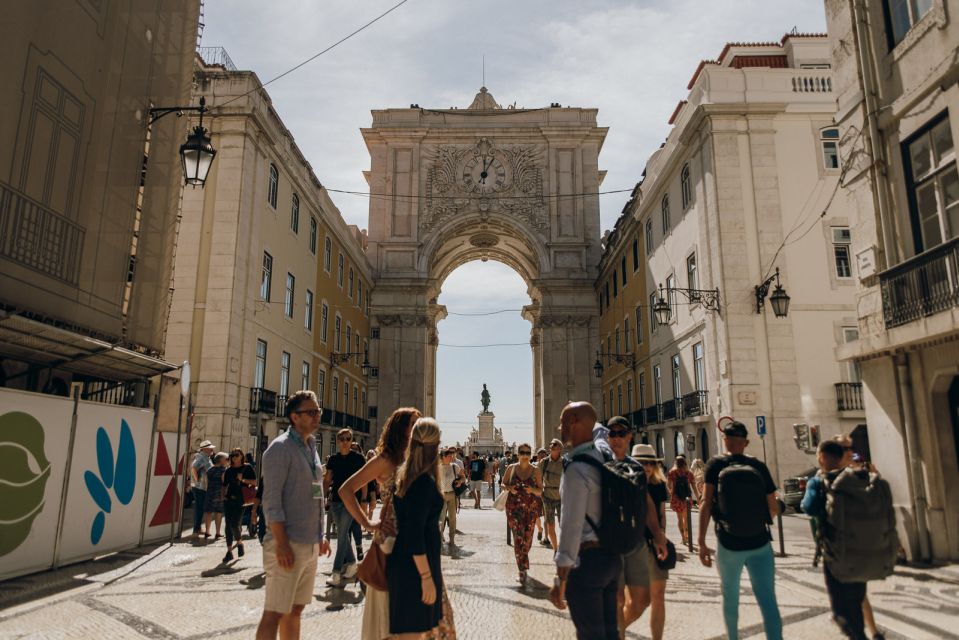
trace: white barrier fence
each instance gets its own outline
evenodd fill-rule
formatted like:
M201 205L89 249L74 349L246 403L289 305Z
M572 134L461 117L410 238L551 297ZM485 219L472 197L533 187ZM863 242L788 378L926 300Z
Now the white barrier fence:
M171 523L179 517L182 473L189 461L185 450L186 436L181 436L179 465L174 459L177 449L177 433L157 432L154 411L0 388L0 580L26 574L171 537Z

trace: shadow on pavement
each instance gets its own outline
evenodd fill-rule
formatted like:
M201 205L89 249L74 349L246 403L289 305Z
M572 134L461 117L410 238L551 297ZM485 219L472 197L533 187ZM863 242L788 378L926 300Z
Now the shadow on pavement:
M327 602L326 611L337 611L341 610L347 605L355 605L360 603L364 597L363 591L354 591L341 588L328 588L321 594L316 594L315 599L319 602Z
M529 575L525 586L517 586L518 591L534 599L541 600L549 600L549 586Z
M235 567L235 561L228 563L222 563L211 569L203 571L200 575L205 578L234 574L240 572L242 569Z
M264 588L265 584L265 571L258 574L247 579L240 580L239 583L243 585L248 589L252 590Z

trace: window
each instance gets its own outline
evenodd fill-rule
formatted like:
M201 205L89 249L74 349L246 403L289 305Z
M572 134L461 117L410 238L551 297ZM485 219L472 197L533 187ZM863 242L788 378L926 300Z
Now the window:
M653 367L654 396L654 401L657 406L662 403L661 374L661 368L658 364Z
M337 402L339 387L339 382L338 377L334 374L332 381L332 391L331 396L332 410L335 411L337 410Z
M349 394L350 386L348 381L344 379L343 390L343 412L348 414L349 408Z
M284 305L285 315L289 318L293 317L294 298L295 286L295 277L288 272L286 280L286 288Z
M296 234L298 234L299 222L299 215L300 203L298 195L294 193L292 196L291 206L290 229Z
M684 211L690 206L692 198L691 190L689 166L687 162L682 168L680 176L681 184L682 207Z
M682 396L681 388L680 357L678 354L671 357L672 378L672 385L673 397L677 399Z
M325 344L328 340L328 317L329 309L328 304L324 302L321 307L321 322L320 333L321 339Z
M371 289L367 288L365 294L365 314L368 318L370 314L371 305L371 301L370 290Z
M627 261L625 256L621 256L621 286L625 289L627 282Z
M854 361L847 361L844 363L846 370L846 381L855 383L862 381L861 371L859 362ZM859 331L857 327L842 327L843 343L850 343L859 340Z
M345 265L344 256L341 252L338 256L338 267L337 282L339 287L343 289L344 281L344 267Z
M334 351L339 352L341 351L341 318L339 314L336 314L334 326Z
M346 351L349 352L351 347L352 341L352 325L348 322L346 326L345 343L346 347Z
M613 270L612 285L613 297L614 299L618 297L618 279L616 278L615 269Z
M332 242L328 235L325 239L324 267L324 269L327 273L331 273L332 259Z
M676 456L685 455L685 437L682 431L677 431L674 435L674 447Z
M361 305L363 298L362 291L363 293L363 284L362 280L358 278L357 281L357 294L355 299L357 306Z
M310 363L303 360L302 364L301 375L301 389L306 390L310 389Z
M354 270L351 266L349 270L348 285L348 297L353 300L354 286Z
M604 290L606 302L606 308L608 309L610 305L610 289L609 284L607 281L604 286Z
M646 250L647 256L652 253L653 249L653 239L652 230L653 224L651 220L647 220L645 226L645 230Z
M353 416L359 415L358 408L358 386L354 385L353 390Z
M637 306L635 309L636 335L636 342L637 346L641 345L643 341L642 318L642 313L641 306Z
M325 371L322 367L318 369L317 392L318 397L320 406L322 407L326 405L325 390Z
M609 392L609 413L612 414L614 410L614 391L612 387L610 387ZM611 416L606 416L609 417Z
M617 415L623 415L623 391L622 384L617 384Z
M312 331L313 327L313 301L314 297L312 291L308 290L306 291L305 306L304 326L307 331ZM304 387L302 388L306 389L309 387Z
M659 432L656 437L656 443L657 457L661 458L665 458L665 438L662 432Z
M686 258L687 282L688 289L699 289L698 273L696 253L692 253ZM698 302L698 295L691 292L689 292L690 302Z
M917 243L916 251L920 252L931 248L959 235L959 180L949 118L941 118L908 142L905 157L907 183L911 198L911 210L914 228L918 227L921 242Z
M675 319L677 312L676 278L673 273L666 278L667 297L667 301L669 305L671 318Z
M831 227L834 258L837 278L852 278L850 256L851 234L848 227Z
M615 349L616 349L614 353L618 355L622 353L621 348L621 339L620 328L617 326L615 330Z
M310 227L309 246L311 254L315 256L317 247L318 224L315 217L311 216L310 219Z
M624 319L624 347L626 351L629 351L630 343L630 336L629 338L630 328L629 318L627 315Z
M366 391L364 388L361 394L361 401L360 408L362 409L362 413L356 415L362 415L366 414L367 398Z
M637 271L639 268L639 250L638 248L639 244L638 239L634 239L632 246L632 252L633 272Z
M290 366L291 358L290 354L284 351L281 355L280 384L279 395L284 396L289 396L289 384Z
M646 389L645 372L640 372L639 376L639 380L638 393L639 391L638 400L638 407L644 407L646 399Z
M838 149L839 133L838 128L828 128L820 130L820 140L823 157L823 165L825 169L838 169L840 165Z
M275 165L271 163L269 169L269 177L267 198L270 206L275 209L277 205L278 185L278 171Z
M272 256L268 253L264 251L262 269L260 295L263 300L269 301L271 294L272 268L273 262Z
M653 309L657 301L657 292L650 293L649 304L650 313L648 314L650 319L650 330L652 334L657 330L657 325L655 313L653 313Z
M611 362L612 347L611 342L611 337L607 334L606 343L606 354L607 352L606 360L606 366L610 366Z
M265 374L267 355L267 342L263 340L257 339L256 344L255 366L253 388L263 388L265 385Z
M704 360L704 350L702 342L693 345L694 374L695 378L695 387L697 391L702 391L706 390L706 386Z
M669 196L668 194L663 196L661 203L661 218L663 235L665 236L668 232L670 228Z
M933 4L932 0L886 0L885 4L888 35L890 39L890 48L902 41L908 31L917 22L930 10Z
M632 413L633 411L633 380L628 378L627 383L627 404L626 406L627 412Z

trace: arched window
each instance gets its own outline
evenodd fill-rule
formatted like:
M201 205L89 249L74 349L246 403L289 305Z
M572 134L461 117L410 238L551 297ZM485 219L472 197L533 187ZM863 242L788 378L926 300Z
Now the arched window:
M824 169L838 169L840 165L838 149L839 135L839 129L832 127L820 130L820 140L822 149Z
M275 209L277 205L278 185L278 171L275 165L271 163L269 168L268 199L268 204Z
M298 234L300 201L298 195L294 193L292 196L291 207L290 227L293 232Z
M667 235L670 226L669 197L667 193L661 200L661 208L662 230L664 235Z
M692 194L690 180L690 172L688 163L685 163L681 171L681 181L682 203L683 209L685 210L690 206L692 198Z

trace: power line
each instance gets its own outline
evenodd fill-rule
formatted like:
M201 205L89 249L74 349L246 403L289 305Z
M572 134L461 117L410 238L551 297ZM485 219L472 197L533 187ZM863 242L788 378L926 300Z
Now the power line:
M324 187L327 192L365 197L373 199L404 200L414 201L423 199L438 200L463 200L471 198L480 198L485 201L506 201L510 200L531 201L546 199L557 200L624 193L633 192L633 188L602 191L574 193L568 194L549 194L521 196L491 196L469 195L450 196L436 195L403 195L345 190Z
M297 70L345 42L391 13L410 0L402 0L376 17L341 39L300 63L278 75L257 87L247 92L237 96L220 105L217 105L213 108L225 106L250 94L284 77Z

